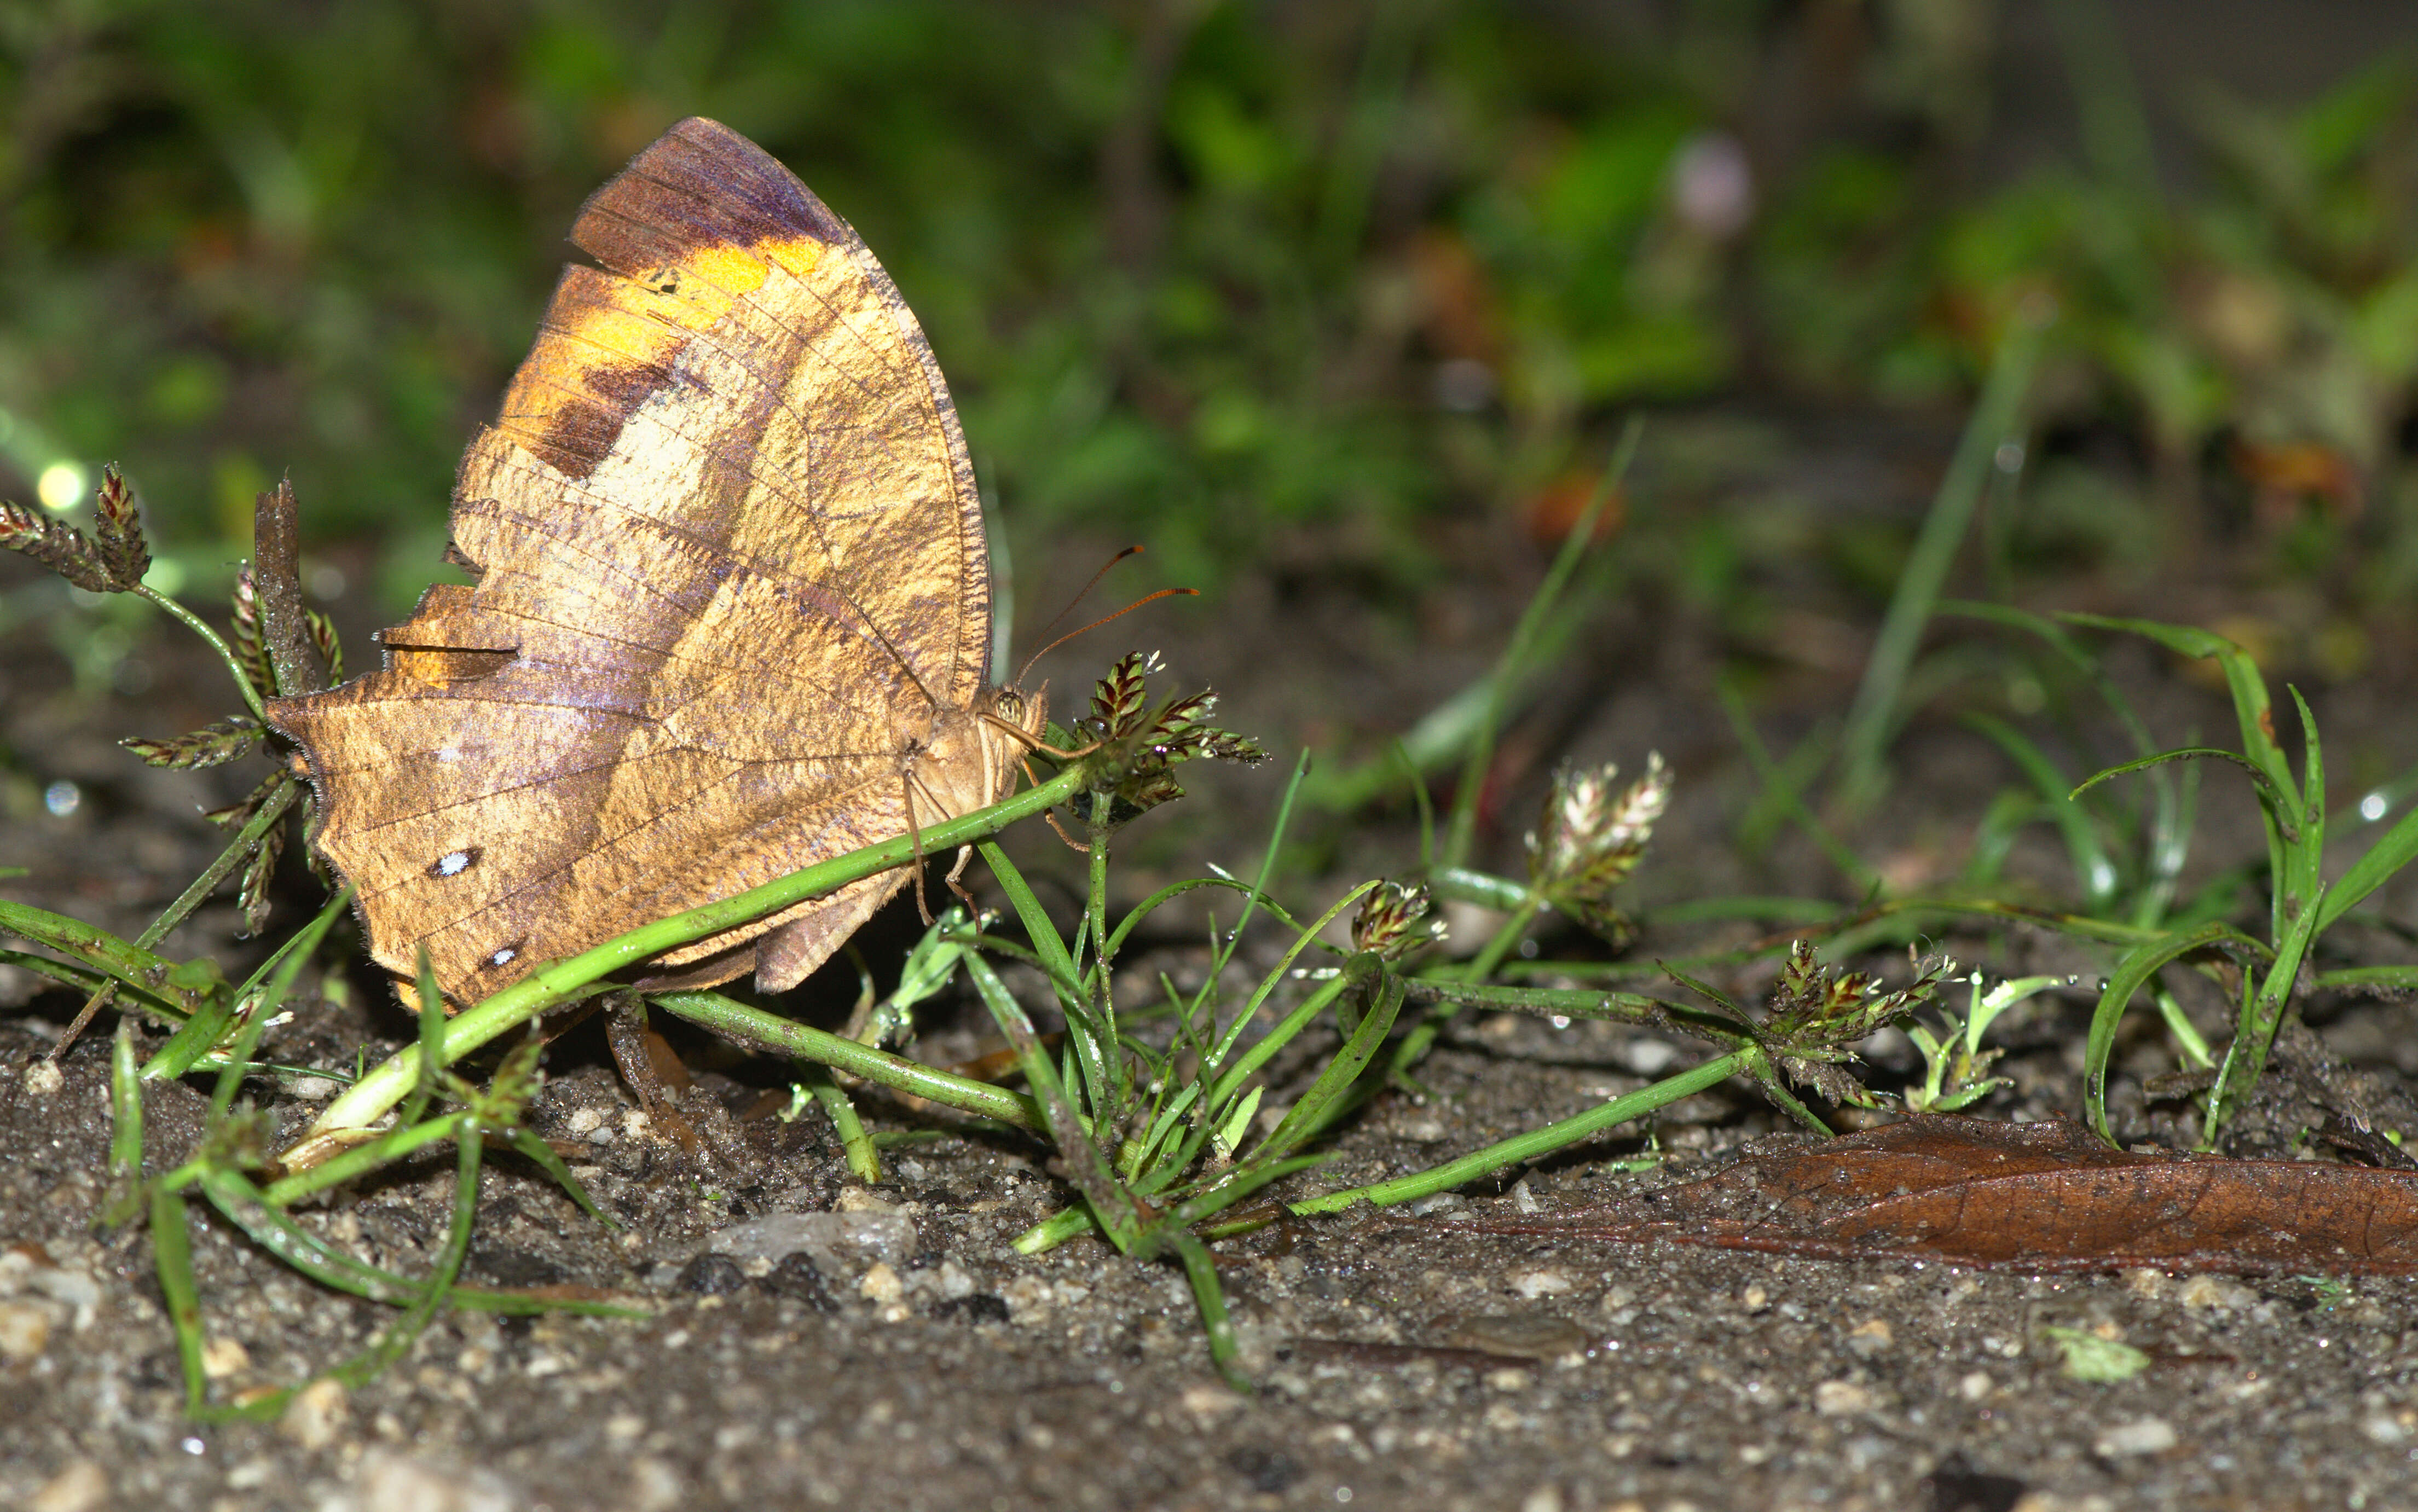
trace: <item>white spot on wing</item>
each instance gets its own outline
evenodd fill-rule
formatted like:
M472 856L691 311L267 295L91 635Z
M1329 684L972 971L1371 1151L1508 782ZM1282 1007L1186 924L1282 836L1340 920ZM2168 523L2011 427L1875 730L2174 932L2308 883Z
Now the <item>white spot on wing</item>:
M516 957L517 951L510 946L496 951L489 958L489 965L499 967L508 964Z
M435 864L434 875L440 877L451 877L459 874L467 868L471 859L467 850L455 850L441 857Z

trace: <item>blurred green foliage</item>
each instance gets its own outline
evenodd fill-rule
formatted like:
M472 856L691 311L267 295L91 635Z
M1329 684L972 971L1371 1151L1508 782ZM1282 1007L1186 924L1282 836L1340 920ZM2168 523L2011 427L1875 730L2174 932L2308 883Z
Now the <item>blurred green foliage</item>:
M2035 413L2137 434L2170 502L2188 495L2216 441L2259 496L2355 504L2410 413L2418 357L2418 148L2408 70L2389 59L2298 113L2265 112L2209 92L2197 107L2207 184L2181 199L2152 173L2138 102L2087 0L2061 4L2085 147L2074 162L1994 186L1981 174L1995 8L1978 0L1808 7L1735 0L1594 8L1449 0L1095 0L1075 3L552 0L16 0L0 8L0 99L10 121L0 174L0 452L46 497L73 480L54 466L123 459L168 542L209 561L240 552L253 491L290 468L317 538L376 536L412 587L433 558L454 458L526 347L579 199L673 119L707 113L759 139L861 229L919 312L956 390L983 479L1027 550L1070 526L1149 542L1193 582L1270 555L1414 580L1433 568L1417 521L1436 510L1487 511L1547 535L1594 425L1628 404L1751 392L1821 403L1961 404L2019 304L2051 298L2063 313Z

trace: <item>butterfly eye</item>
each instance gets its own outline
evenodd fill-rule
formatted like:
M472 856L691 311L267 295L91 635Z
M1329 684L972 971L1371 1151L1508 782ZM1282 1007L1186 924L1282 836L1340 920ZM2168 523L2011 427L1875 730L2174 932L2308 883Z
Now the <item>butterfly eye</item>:
M1025 707L1023 697L1013 689L1002 689L996 694L995 711L1001 717L1011 722L1021 722Z

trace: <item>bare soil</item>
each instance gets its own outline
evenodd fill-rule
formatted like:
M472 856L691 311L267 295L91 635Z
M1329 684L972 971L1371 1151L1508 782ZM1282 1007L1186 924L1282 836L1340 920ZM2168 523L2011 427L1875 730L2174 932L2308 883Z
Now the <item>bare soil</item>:
M191 1427L145 1232L96 1232L108 1138L104 1034L75 1046L54 1091L27 1078L78 1004L8 971L0 992L0 1504L45 1508L633 1509L704 1506L1614 1508L2015 1508L2418 1506L2418 1286L2407 1279L2028 1275L1468 1234L1455 1216L1574 1210L1703 1173L1782 1124L1751 1087L1732 1084L1665 1111L1651 1168L1635 1129L1422 1205L1279 1225L1218 1246L1254 1393L1217 1380L1180 1274L1083 1241L1029 1259L1008 1242L1068 1199L1038 1145L949 1132L868 1095L875 1127L926 1136L888 1149L882 1184L853 1184L819 1114L788 1121L782 1068L674 1035L696 1078L681 1098L710 1153L694 1154L646 1123L590 1028L557 1041L532 1117L621 1228L604 1229L510 1156L491 1162L469 1273L488 1285L585 1285L643 1301L646 1321L442 1315L403 1362L357 1393L315 1392L272 1426ZM1709 690L1715 668L1745 653L1765 670L1757 710L1780 739L1844 706L1871 605L1811 582L1776 596L1762 629L1715 622L1648 583L1622 594L1507 743L1488 843L1505 867L1553 760L1671 757L1680 795L1638 892L1643 905L1735 890L1844 895L1798 838L1742 856L1731 826L1752 788ZM29 867L8 894L132 935L212 851L194 804L227 802L249 779L148 773L108 742L212 718L208 670L163 634L137 643L134 692L74 691L67 664L21 624L0 676L0 860ZM1484 664L1537 569L1524 548L1479 539L1418 602L1373 608L1348 587L1271 570L1166 637L1171 663L1227 690L1226 721L1289 754L1303 730L1343 741L1402 726ZM1411 1171L1640 1086L1698 1052L1627 1028L1474 1015L1454 1024L1409 1092L1376 1100L1293 1196ZM315 1287L217 1221L194 1222L215 1395L296 1382L361 1348L389 1313ZM2313 1000L2239 1146L2275 1153L2339 1110L2410 1128L2418 1044L2399 1005ZM2001 1119L2076 1113L2081 1031L2103 958L2055 936L2012 929L1938 942L1994 974L2074 971L2082 984L2004 1020L2013 1086L1976 1110ZM1858 840L1905 878L1950 873L2007 771L1980 739L1946 721L1910 731L1888 811ZM453 1168L444 1153L304 1208L301 1221L373 1261L415 1273L441 1243ZM1130 837L1132 893L1206 862L1252 866L1278 776L1217 773ZM2391 774L2414 752L2408 638L2376 626L2364 673L2313 695L2345 785ZM365 975L299 1010L266 1047L279 1061L340 1069L399 1045L409 1027ZM2185 619L2252 611L2287 625L2323 619L2313 588L2258 588L2217 575L2132 589L2104 575L2054 597ZM1416 855L1408 808L1305 832L1303 899ZM2227 709L2181 667L2127 649L2113 661L2164 738L2227 730ZM2174 1062L2146 1013L2120 1052L2114 1108L2129 1140L2187 1140L2189 1107L2147 1100L2140 1083ZM2196 877L2256 851L2256 816L2211 772ZM200 1128L201 1092L167 1085L148 1104L151 1168L181 1159ZM2069 1376L2057 1328L2134 1345L2151 1364L2120 1382ZM1905 516L1941 447L1925 437L1885 487L1840 486L1883 518ZM1139 993L1200 966L1174 921L1133 959ZM307 1121L328 1086L295 1077L249 1088L283 1129ZM983 1047L963 1005L942 1005L922 1052L942 1061ZM233 910L218 904L171 941L172 953L232 952ZM1866 1072L1890 1086L1913 1068L1906 1044L1884 1037ZM854 982L810 985L799 1012L840 1012ZM2018 875L2055 879L2059 854L2045 842L2018 855ZM873 926L876 962L913 931L911 911ZM1014 843L1046 869L1057 844L1038 828ZM2214 989L2185 1006L2221 1037ZM1819 453L1795 459L1800 480L1838 475ZM71 811L43 802L57 782L78 785ZM1059 653L1074 677L1110 651ZM283 920L310 903L297 874Z

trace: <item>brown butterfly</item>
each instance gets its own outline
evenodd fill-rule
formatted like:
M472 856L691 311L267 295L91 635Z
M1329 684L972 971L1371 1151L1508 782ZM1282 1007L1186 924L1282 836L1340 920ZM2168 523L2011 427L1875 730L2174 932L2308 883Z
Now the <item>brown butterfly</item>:
M410 619L383 633L384 667L331 691L273 703L270 722L302 748L324 817L318 848L356 885L375 959L406 975L424 946L447 998L466 1003L630 928L1007 797L1021 745L1044 727L1043 701L984 684L992 615L976 480L943 378L915 318L860 238L775 160L725 126L695 117L676 125L585 204L572 239L603 267L568 267L497 419L467 451L456 481L449 553L477 582L430 587ZM908 879L898 869L659 956L650 985L710 985L755 969L759 986L783 990L810 973Z

